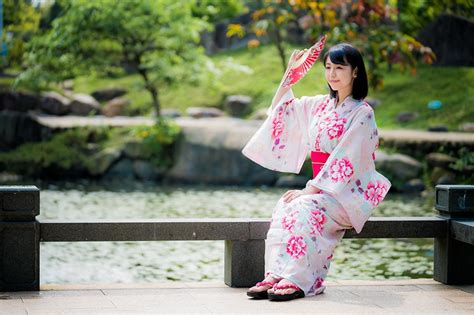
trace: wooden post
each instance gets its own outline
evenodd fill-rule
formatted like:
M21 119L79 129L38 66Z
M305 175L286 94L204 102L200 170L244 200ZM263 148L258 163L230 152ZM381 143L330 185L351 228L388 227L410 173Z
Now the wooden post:
M39 248L40 226L35 218L39 213L39 189L34 186L0 186L0 291L38 291L40 282L39 279Z
M469 227L474 221L474 185L436 185L436 203L435 208L439 211L439 215L449 221L445 237L435 238L434 249L434 272L433 279L446 284L474 284L474 244L472 244L472 236L473 232L472 228L468 228L465 235L461 240L456 236L455 223L461 223Z

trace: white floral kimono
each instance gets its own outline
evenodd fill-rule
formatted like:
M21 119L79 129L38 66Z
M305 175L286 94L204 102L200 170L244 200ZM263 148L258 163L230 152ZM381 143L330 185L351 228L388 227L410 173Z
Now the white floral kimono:
M359 234L375 207L383 200L391 185L387 179L375 170L374 153L378 146L378 135L373 110L365 101L359 101L349 96L336 109L336 100L324 95L295 98L290 88L280 101L267 110L267 118L243 149L242 153L255 162L269 169L284 172L299 173L310 151L321 151L330 154L317 176L307 182L306 186L313 185L321 190L319 194L303 195L286 204L281 198L273 210L272 221L266 240L265 265L265 274L271 273L276 277L285 278L299 286L307 296L321 293L325 290L324 281L335 246L342 238L346 229L354 228Z

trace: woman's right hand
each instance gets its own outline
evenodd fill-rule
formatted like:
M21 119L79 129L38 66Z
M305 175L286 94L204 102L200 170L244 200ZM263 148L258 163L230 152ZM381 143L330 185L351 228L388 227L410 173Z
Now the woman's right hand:
M303 54L307 52L308 49L303 49L305 50L294 50L291 56L290 57L288 64L288 68L290 68L293 63L299 60Z

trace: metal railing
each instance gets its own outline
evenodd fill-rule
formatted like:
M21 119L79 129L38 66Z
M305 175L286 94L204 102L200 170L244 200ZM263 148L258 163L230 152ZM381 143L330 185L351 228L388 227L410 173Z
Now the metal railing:
M39 291L39 266L40 242L113 241L164 241L221 240L225 242L224 282L233 287L248 287L260 280L264 272L264 257L265 237L270 225L270 220L254 219L175 219L131 220L38 220L40 191L36 186L0 186L0 291ZM436 190L436 207L440 215L429 217L372 217L366 223L362 232L357 235L354 230L347 230L343 238L434 238L434 279L445 284L474 284L474 185L437 185Z

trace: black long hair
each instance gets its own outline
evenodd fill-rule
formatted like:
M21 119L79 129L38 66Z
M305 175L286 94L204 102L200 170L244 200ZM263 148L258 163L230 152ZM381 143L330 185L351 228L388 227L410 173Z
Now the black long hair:
M328 55L332 63L336 64L345 65L350 65L354 70L357 66L357 76L358 77L354 78L352 89L352 96L354 99L361 100L367 96L368 92L368 82L367 75L363 59L361 54L358 49L349 44L345 43L341 43L330 48L325 54L323 60L324 66L326 66L326 62ZM329 84L330 94L331 98L336 98L338 94L337 95L337 91L333 90Z

